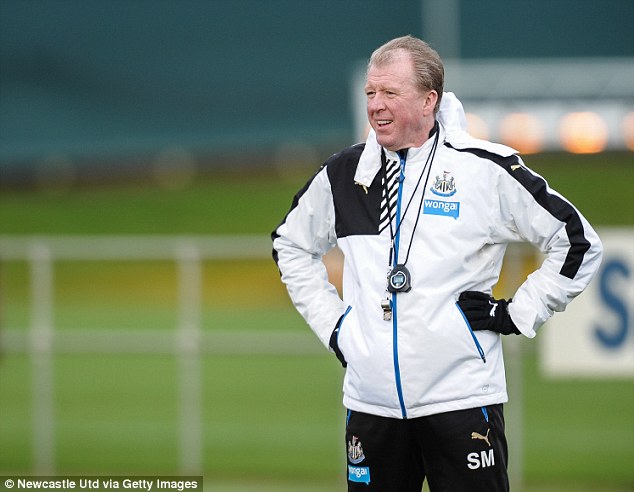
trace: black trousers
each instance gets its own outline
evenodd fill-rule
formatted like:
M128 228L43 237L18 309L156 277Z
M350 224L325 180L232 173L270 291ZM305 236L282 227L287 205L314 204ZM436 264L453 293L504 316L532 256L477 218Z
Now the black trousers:
M430 416L404 420L382 417L349 411L346 427L346 436L348 491L381 492L420 492L426 478L431 492L500 492L509 490L507 467L508 451L504 428L503 405L494 405L485 407L444 413Z

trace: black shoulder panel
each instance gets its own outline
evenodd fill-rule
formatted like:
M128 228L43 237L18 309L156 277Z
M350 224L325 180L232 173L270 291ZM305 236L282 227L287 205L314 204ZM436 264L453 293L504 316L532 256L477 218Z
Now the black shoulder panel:
M273 241L278 237L277 231L280 225L284 223L289 214L296 208L302 196L308 189L319 172L326 168L331 187L335 211L336 223L336 233L339 238L351 235L369 234L374 235L378 234L381 194L381 173L377 174L371 186L367 189L353 183L359 159L366 144L357 144L331 156L296 194L293 199L289 210L282 221L270 234ZM276 264L278 260L277 252L273 249L272 254Z
M366 144L358 144L332 156L326 163L328 175L331 186L335 210L337 238L353 235L378 235L379 229L380 204L382 195L381 178L381 172L377 173L371 185L365 188L359 184L355 184L354 178L360 157Z

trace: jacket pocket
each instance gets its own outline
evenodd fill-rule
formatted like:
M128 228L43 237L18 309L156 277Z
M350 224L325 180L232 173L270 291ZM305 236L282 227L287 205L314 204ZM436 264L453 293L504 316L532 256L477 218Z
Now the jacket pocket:
M486 362L486 355L474 331L471 327L469 321L460 307L456 301L455 305L462 317L468 329L473 341L474 345L478 352L480 357L485 364Z
M337 358L340 362L344 368L347 367L347 362L343 353L340 348L339 343L339 336L345 319L347 315L348 315L352 308L351 306L348 306L345 312L339 319L334 330L331 335L329 342L330 347L332 348Z

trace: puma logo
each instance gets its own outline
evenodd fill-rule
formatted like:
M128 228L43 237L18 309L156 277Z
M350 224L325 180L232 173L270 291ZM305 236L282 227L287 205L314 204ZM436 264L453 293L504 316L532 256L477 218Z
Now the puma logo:
M511 170L514 171L522 167L522 165L520 164L514 164L516 165L511 165Z
M473 439L477 439L484 440L490 448L491 445L488 438L489 437L490 427L487 431L486 436L484 436L477 432L472 432L471 434L471 438Z
M498 305L498 303L494 303L490 301L489 302L489 303L492 307L489 314L490 317L495 317L495 312Z
M363 189L366 195L368 194L368 190L367 186L363 185L363 184L356 181L355 180L355 185L361 186Z

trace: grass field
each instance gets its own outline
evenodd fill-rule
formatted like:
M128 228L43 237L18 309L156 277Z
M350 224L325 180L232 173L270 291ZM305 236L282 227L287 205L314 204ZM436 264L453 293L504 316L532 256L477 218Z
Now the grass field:
M340 369L328 356L217 356L204 359L204 455L206 480L219 483L280 483L328 486L342 472L343 448L340 444L344 417L340 404ZM150 474L177 474L177 450L175 367L174 358L159 356L118 356L66 355L55 358L57 473ZM525 469L527 483L537 491L541 485L568 484L571 491L584 484L598 490L614 490L632 483L631 457L634 450L631 383L619 382L597 383L545 381L537 372L535 357L526 356L525 385ZM12 443L11 451L2 457L3 471L28 472L30 462L28 405L30 397L28 387L29 361L22 356L11 356L3 361L2 443Z
M4 234L196 234L269 233L279 222L288 209L292 197L317 167L281 178L276 174L242 170L199 181L182 190L167 190L159 188L150 182L131 184L127 186L79 189L64 193L50 192L37 193L7 192L0 193L0 231ZM572 201L593 224L612 225L634 225L634 213L632 186L634 179L634 153L622 153L576 156L565 154L528 156L525 160L535 170L543 175L554 188Z
M254 260L247 262L205 262L202 319L205 332L283 331L303 334L316 349L307 353L209 354L202 357L203 407L203 462L207 489L221 492L319 492L342 490L344 453L342 435L344 412L341 406L341 368L329 354L321 351L304 323L290 305L271 260ZM169 354L90 354L70 353L54 355L55 472L83 474L178 474L178 362ZM235 174L197 183L182 191L163 190L150 184L78 190L65 193L3 193L0 197L0 230L2 234L166 234L269 233L285 212L302 179L283 181L273 175L242 176ZM540 375L535 343L523 342L523 394L525 490L529 492L634 491L634 383L630 380L549 380ZM55 326L59 330L173 330L176 318L175 265L161 261L120 263L66 261L56 266ZM597 225L634 225L634 163L631 153L599 156L536 156L528 161ZM0 355L0 474L32 471L32 361L26 353L13 352ZM29 327L27 264L17 261L0 264L1 329L24 331Z

